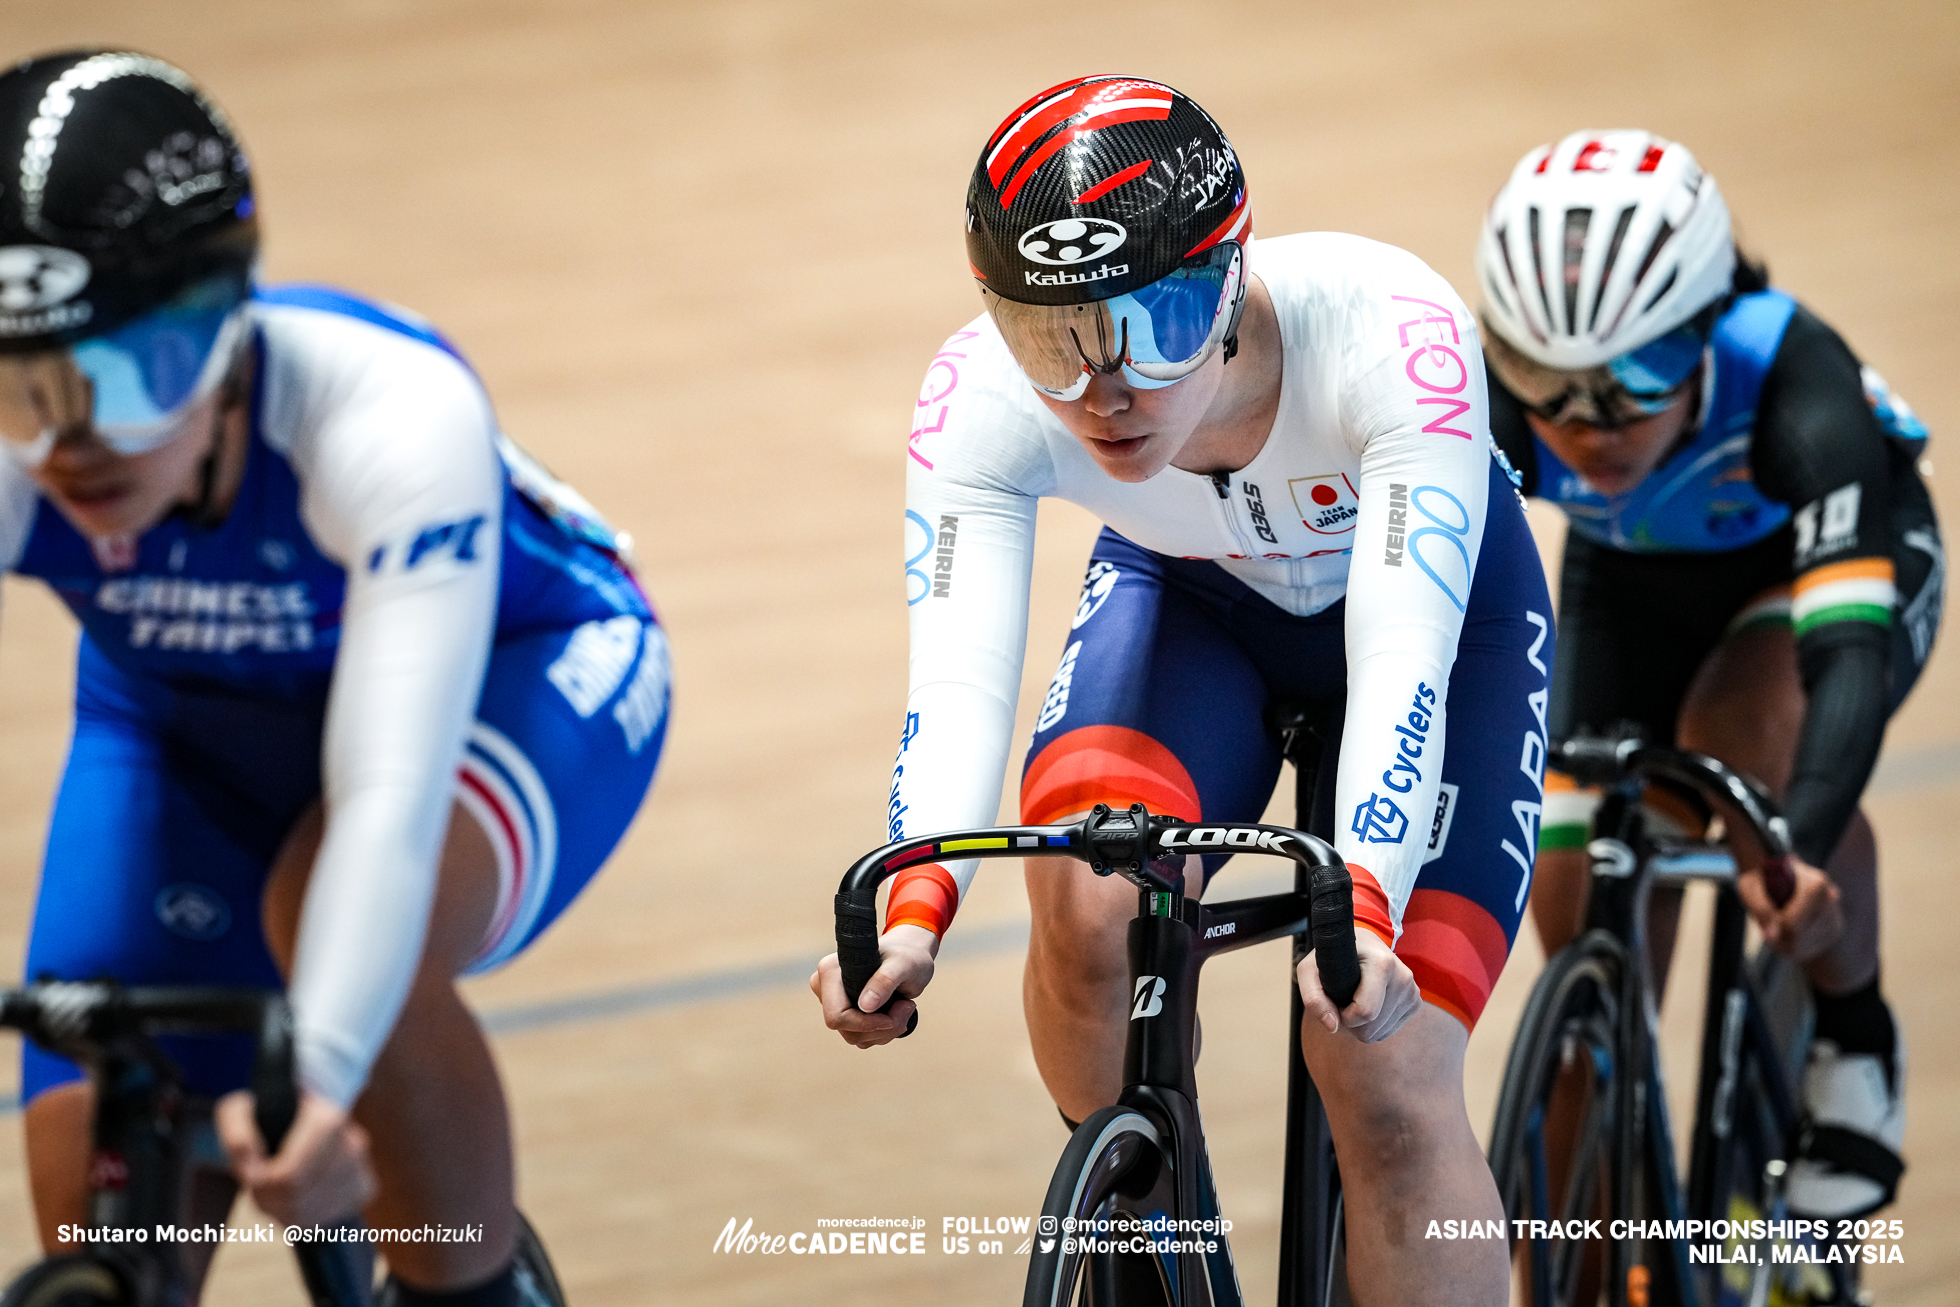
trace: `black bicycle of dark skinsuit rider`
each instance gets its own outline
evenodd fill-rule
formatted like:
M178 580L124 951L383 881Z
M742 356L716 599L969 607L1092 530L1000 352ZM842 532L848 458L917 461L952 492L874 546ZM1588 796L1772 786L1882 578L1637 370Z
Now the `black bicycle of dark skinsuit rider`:
M1696 399L1701 411L1643 482L1612 500L1598 494L1531 429L1524 404L1491 372L1493 434L1521 475L1523 492L1557 501L1571 522L1562 564L1558 662L1548 723L1553 741L1632 723L1654 745L1673 745L1697 699L1734 690L1718 673L1723 646L1766 626L1794 627L1797 669L1805 702L1793 765L1734 764L1771 772L1788 765L1782 797L1796 854L1815 868L1870 835L1857 808L1890 715L1906 697L1930 651L1940 618L1944 562L1933 506L1919 471L1926 430L1826 323L1769 284L1765 270L1742 259L1731 295L1706 312L1710 332ZM1808 1190L1832 1216L1842 1200L1868 1211L1892 1198L1902 1167L1897 1157L1898 1042L1876 973L1850 980L1850 992L1814 993L1824 1058L1869 1057L1882 1069L1894 1108L1883 1140L1826 1130L1793 1173L1792 1205ZM1583 845L1583 806L1558 813L1549 795L1541 850ZM1552 914L1534 886L1534 913L1544 927Z

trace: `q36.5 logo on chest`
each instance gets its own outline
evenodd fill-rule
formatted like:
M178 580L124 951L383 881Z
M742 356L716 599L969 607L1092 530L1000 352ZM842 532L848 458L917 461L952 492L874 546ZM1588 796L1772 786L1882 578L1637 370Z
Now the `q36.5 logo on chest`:
M1049 266L1072 266L1103 257L1120 248L1127 239L1126 229L1119 223L1101 218L1071 217L1041 224L1023 233L1018 242L1019 253L1030 261Z

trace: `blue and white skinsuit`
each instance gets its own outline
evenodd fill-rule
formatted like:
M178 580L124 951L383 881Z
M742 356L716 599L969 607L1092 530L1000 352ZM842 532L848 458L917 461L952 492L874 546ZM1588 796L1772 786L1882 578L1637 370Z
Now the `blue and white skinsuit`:
M349 1107L399 1015L421 955L453 803L481 824L499 864L499 903L471 970L509 961L560 914L613 850L648 789L664 735L670 684L667 644L647 601L596 513L501 436L480 382L443 339L412 316L319 287L261 288L253 302L256 360L246 464L234 504L216 526L172 516L135 539L93 540L75 530L12 458L0 458L0 566L45 581L81 621L75 733L52 818L26 970L29 978L113 978L132 983L281 984L260 928L261 897L272 862L303 813L324 802L324 833L304 904L291 987L302 1085ZM250 1050L239 1039L170 1038L194 1090L219 1093L245 1082ZM22 1100L81 1074L71 1063L28 1046Z

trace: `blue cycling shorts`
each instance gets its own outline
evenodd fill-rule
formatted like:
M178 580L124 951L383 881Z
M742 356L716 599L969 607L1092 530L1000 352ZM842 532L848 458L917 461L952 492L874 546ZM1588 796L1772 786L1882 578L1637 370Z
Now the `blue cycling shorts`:
M1345 696L1344 601L1307 618L1290 615L1210 561L1173 558L1144 549L1106 528L1094 549L1074 627L1039 718L1022 780L1021 816L1027 824L1048 824L1103 802L1120 809L1134 802L1193 821L1257 822L1266 809L1281 768L1280 741L1264 719L1272 703L1335 705ZM1439 807L1431 822L1426 860L1405 911L1397 948L1428 1001L1474 1026L1507 959L1526 901L1543 798L1547 688L1554 643L1544 571L1512 486L1493 465L1488 519L1448 692L1449 731ZM1323 753L1329 764L1339 756L1339 713ZM1224 859L1206 858L1208 876ZM1331 790L1331 764L1320 779Z
M261 929L261 898L273 859L300 816L320 797L324 697L292 699L177 686L118 667L85 636L79 654L75 732L53 812L25 971L30 980L111 978L132 984L220 984L277 988L282 984ZM626 830L650 784L665 734L670 670L664 633L652 620L628 614L570 628L523 632L496 643L457 779L456 799L483 827L497 856L501 891L493 924L470 971L490 969L517 955L555 920L593 877ZM239 1037L171 1037L162 1040L195 1091L215 1095L246 1084L251 1046ZM23 1056L22 1101L82 1074L74 1064L28 1043ZM611 674L594 683L594 645L612 649Z

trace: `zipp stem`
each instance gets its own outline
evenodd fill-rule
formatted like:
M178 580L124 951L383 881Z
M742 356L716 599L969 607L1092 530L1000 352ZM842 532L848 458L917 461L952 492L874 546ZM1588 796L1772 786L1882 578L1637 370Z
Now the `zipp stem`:
M1354 948L1351 881L1343 862L1326 842L1291 828L1253 824L1187 823L1176 817L1150 815L1140 803L1121 813L1099 804L1081 821L1070 825L997 827L930 835L891 843L861 857L844 876L835 900L837 950L846 994L854 1005L880 964L876 890L886 879L907 867L935 861L1036 856L1069 856L1088 863L1098 875L1119 874L1145 889L1182 892L1174 869L1156 865L1188 854L1260 853L1286 857L1311 871L1312 933L1324 990L1343 1008L1351 999L1360 973Z

